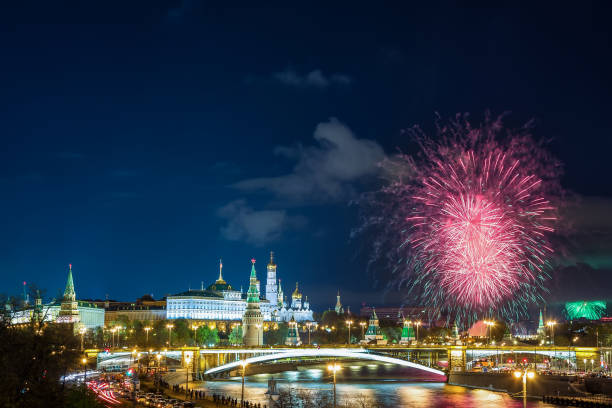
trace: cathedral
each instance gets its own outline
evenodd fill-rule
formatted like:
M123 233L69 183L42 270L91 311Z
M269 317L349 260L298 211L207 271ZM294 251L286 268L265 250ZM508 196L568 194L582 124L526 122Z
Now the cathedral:
M219 277L214 283L205 288L203 284L199 290L190 290L167 297L166 304L166 319L178 319L182 318L196 320L233 321L242 320L246 310L249 296L253 300L253 294L245 293L241 290L236 290L223 279L223 265L220 260L219 267ZM296 322L313 321L313 313L306 298L302 302L302 295L299 291L296 282L296 288L291 297L291 304L287 303L276 273L277 267L274 260L274 255L272 252L267 267L267 277L265 289L265 296L262 295L260 282L257 280L254 262L251 270L249 292L252 285L257 292L259 308L263 321L289 322L293 317Z

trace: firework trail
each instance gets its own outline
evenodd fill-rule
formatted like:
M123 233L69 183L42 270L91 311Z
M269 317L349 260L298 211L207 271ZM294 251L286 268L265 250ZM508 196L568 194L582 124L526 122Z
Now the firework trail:
M549 260L553 252L549 239L557 221L557 211L551 200L559 190L560 165L530 135L527 127L514 131L504 130L500 118L485 121L480 127L472 127L465 116L459 116L444 126L438 126L435 141L416 128L409 131L421 151L415 158L402 154L382 164L391 177L390 183L379 192L369 195L367 201L369 208L378 214L367 218L366 224L379 226L380 238L375 244L379 257L386 248L392 248L388 259L404 261L395 264L395 279L409 284L409 301L428 305L440 314L469 321L485 315L498 315L513 320L524 314L528 305L539 300L548 276Z

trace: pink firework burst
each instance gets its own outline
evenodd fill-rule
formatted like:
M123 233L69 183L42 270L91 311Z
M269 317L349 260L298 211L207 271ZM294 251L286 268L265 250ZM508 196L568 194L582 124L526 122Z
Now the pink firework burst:
M400 280L410 282L410 295L419 295L409 299L430 305L441 313L472 318L493 313L512 318L522 314L529 303L538 301L547 275L548 261L553 251L549 238L557 220L556 209L551 199L559 189L560 165L539 144L534 142L526 127L514 132L503 130L500 117L494 121L486 120L482 126L474 128L462 115L446 126L439 128L435 141L416 129L410 130L421 149L417 159L402 154L384 164L393 181L379 193L369 196L369 202L386 215L370 218L369 224L385 224L376 248L383 248L391 241L400 242L398 254L407 262L396 263L395 271Z

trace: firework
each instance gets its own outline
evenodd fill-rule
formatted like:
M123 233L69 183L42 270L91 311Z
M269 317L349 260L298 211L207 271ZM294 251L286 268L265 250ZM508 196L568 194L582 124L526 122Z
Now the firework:
M553 251L549 238L557 221L556 210L550 199L553 191L558 188L559 166L530 136L525 127L518 132L502 131L501 120L487 121L476 129L463 116L444 127L439 127L435 141L414 128L410 133L418 143L420 154L414 158L403 154L385 164L391 175L399 175L378 196L386 216L377 218L378 222L385 222L384 238L378 242L377 248L385 247L380 242L390 239L400 243L398 253L404 260L396 270L399 279L409 281L412 296L443 314L468 317L470 321L478 316L496 314L511 318L524 313L529 303L538 301L547 277L548 261Z
M604 313L606 309L606 302L602 301L577 301L575 302L567 302L565 305L565 311L567 315L570 320L576 320L582 318L590 320L597 320L601 318Z

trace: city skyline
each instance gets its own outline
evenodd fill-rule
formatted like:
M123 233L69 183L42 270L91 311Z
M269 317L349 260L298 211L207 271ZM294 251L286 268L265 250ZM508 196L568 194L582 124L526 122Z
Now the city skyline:
M495 115L511 110L504 123L511 128L534 120L534 137L550 141L550 150L564 165L563 185L569 192L565 218L572 221L549 286L551 301L607 298L612 288L612 236L610 163L609 76L612 66L605 6L593 4L580 9L534 5L526 15L520 5L477 9L445 4L443 14L428 6L404 5L395 9L333 5L323 14L315 7L226 8L187 2L156 1L145 5L127 3L119 14L113 6L60 8L43 4L33 9L16 3L6 8L3 18L5 63L1 69L7 107L1 114L5 147L0 154L1 209L6 218L0 246L1 293L20 294L22 281L33 282L53 296L67 264L73 262L80 294L87 298L134 299L148 292L158 297L214 280L216 259L224 258L228 280L247 286L248 260L275 251L286 283L298 281L319 310L332 305L340 287L344 304L401 304L402 293L387 287L386 271L368 269L368 239L351 239L351 232L358 224L358 209L348 202L381 184L377 163L397 153L417 151L404 131L416 124L430 131L437 117L450 118L457 112L470 112L477 123L489 109Z

